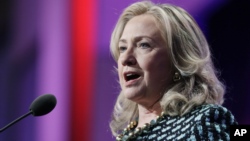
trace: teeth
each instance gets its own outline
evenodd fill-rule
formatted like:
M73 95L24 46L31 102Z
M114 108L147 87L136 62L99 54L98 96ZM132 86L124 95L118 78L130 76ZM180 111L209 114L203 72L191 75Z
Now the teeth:
M134 74L130 73L128 74L125 75L127 76L132 76Z
M127 73L125 76L125 80L128 81L136 79L140 77L140 75L132 72L131 73Z

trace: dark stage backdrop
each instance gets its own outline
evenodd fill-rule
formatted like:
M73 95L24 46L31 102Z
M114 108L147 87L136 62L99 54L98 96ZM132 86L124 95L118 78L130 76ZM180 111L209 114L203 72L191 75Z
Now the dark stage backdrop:
M115 140L112 136L109 127L109 123L114 104L119 91L118 79L114 68L115 64L109 51L109 45L111 33L118 18L123 9L137 0L32 0L2 0L0 3L0 127L2 127L11 121L28 111L30 104L37 96L47 93L52 93L57 97L58 103L56 107L52 112L45 116L36 118L31 116L21 121L0 134L0 141L108 141ZM220 70L221 73L220 78L228 87L224 106L230 109L240 124L250 124L250 111L248 110L250 97L249 79L250 63L250 26L250 6L247 0L170 0L152 0L155 2L168 2L182 7L192 14L204 32L208 40L211 47L215 64Z

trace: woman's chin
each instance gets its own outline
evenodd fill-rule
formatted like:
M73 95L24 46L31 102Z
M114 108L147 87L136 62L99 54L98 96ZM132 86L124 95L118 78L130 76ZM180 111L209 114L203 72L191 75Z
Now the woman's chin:
M125 98L126 98L130 100L136 102L141 96L142 98L142 94L138 93L124 93Z

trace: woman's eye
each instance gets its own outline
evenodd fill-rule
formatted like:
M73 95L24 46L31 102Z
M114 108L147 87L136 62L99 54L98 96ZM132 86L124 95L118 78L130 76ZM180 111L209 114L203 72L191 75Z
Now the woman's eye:
M127 47L122 47L124 46L120 47L119 48L119 52L121 53L125 51L126 51Z
M140 43L140 47L145 48L149 48L150 47L149 43Z

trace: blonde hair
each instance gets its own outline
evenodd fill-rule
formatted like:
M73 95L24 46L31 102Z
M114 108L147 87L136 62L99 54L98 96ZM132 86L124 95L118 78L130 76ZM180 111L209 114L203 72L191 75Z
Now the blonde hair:
M151 14L158 22L160 24L155 26L162 26L161 35L165 41L174 70L181 74L181 79L178 81L173 83L169 89L164 94L160 102L161 106L165 113L171 116L179 115L181 116L191 110L195 106L203 104L222 104L224 100L223 98L225 91L224 85L219 81L216 75L216 71L213 65L208 44L201 30L191 15L181 8L170 4L157 4L147 1L135 3L126 8L121 15L115 27L111 37L111 42L110 46L113 57L117 62L119 55L118 46L118 42L125 26L129 20L136 16L144 14ZM121 91L117 99L114 109L112 118L110 125L113 135L119 134L128 123L138 117L138 113L137 104L134 102L125 98Z

